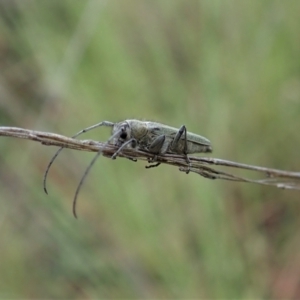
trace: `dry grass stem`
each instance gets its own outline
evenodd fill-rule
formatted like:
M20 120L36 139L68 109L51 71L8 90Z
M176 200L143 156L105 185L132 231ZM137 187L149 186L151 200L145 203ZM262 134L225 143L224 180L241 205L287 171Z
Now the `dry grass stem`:
M172 154L158 155L156 163L167 164L179 167L179 170L185 172L193 172L210 179L220 179L241 182L245 182L275 186L279 188L292 189L300 189L300 172L293 172L274 169L250 165L214 158L189 156L191 164L189 167L184 156ZM85 151L97 152L101 151L102 155L109 158L118 150L118 147L108 143L91 140L78 140L53 133L37 131L14 127L0 127L0 136L5 136L32 140L39 142L44 145L61 147L78 150ZM149 162L153 159L153 154L148 152L130 148L126 148L117 156L135 160L143 160ZM231 173L221 171L214 168L216 166L220 166L230 168L241 169L256 172L263 178L255 179L246 178Z

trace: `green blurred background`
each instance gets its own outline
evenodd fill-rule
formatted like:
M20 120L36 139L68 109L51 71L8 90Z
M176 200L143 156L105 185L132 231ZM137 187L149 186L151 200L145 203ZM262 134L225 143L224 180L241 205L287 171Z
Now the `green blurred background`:
M149 119L177 127L183 124L191 131L209 138L213 145L215 157L246 163L294 171L300 171L299 151L300 147L300 1L215 1L173 0L153 1L135 0L113 1L43 0L1 0L0 5L0 126L13 126L58 133L70 136L81 129L103 120L118 121L130 118ZM114 161L104 158L99 159L89 175L79 195L78 220L73 217L71 207L75 189L93 154L64 150L50 171L48 181L49 195L44 194L42 186L43 172L56 149L28 141L0 137L0 298L57 299L160 298L245 299L255 298L300 299L300 191L281 190L271 187L207 180L195 174L185 175L169 165L145 171L143 162L134 163L120 158ZM105 141L111 135L108 128L99 128L82 137Z

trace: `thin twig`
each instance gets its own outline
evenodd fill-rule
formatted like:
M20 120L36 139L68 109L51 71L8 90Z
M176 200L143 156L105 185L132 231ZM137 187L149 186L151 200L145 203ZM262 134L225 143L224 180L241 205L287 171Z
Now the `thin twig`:
M245 182L275 186L279 188L300 190L300 172L293 172L257 166L239 163L216 158L205 157L189 156L190 166L187 165L185 156L172 154L157 155L156 163L167 164L179 167L180 171L197 173L203 177L211 179L220 179L241 182ZM15 127L0 127L0 136L3 136L27 139L39 142L44 145L61 147L84 151L101 152L103 156L111 158L118 149L118 147L109 143L90 140L78 140L57 134L45 132L29 130ZM149 162L154 157L151 153L131 148L124 148L117 156L136 160L143 160ZM252 179L217 170L211 166L218 166L227 167L247 170L256 172L264 176L260 179Z

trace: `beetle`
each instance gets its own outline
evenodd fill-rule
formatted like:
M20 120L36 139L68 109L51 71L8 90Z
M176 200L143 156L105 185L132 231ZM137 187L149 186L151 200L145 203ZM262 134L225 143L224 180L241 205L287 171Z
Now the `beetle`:
M119 146L119 148L112 157L114 159L129 143L133 148L137 147L142 150L147 151L156 155L160 155L166 153L181 154L185 155L187 162L189 162L187 154L212 152L211 142L205 137L187 131L185 125L182 125L179 129L159 123L148 121L143 121L132 119L113 124L112 136L114 136L112 140L115 145Z
M120 152L126 147L130 147L149 152L154 155L152 160L148 162L155 162L158 155L162 155L168 153L184 155L189 166L191 164L187 154L198 153L207 153L212 152L211 142L207 138L187 131L185 125L182 125L179 129L174 127L151 121L144 121L133 119L130 119L115 123L108 121L103 121L80 131L71 138L75 138L84 133L101 126L112 127L112 134L106 143L118 146L118 150L110 158L115 159ZM99 151L86 170L77 188L73 203L73 213L76 218L76 213L75 208L77 196L81 186L94 163L101 153L101 151ZM63 148L62 146L55 154L49 163L44 176L44 190L47 194L46 181L49 170L54 161ZM149 165L145 168L157 167L161 163L157 163L154 165Z

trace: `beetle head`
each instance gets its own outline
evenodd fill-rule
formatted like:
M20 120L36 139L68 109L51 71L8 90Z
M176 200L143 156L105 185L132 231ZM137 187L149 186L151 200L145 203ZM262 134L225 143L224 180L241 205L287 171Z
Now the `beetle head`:
M124 142L128 141L131 137L131 129L128 123L126 121L124 122L116 123L113 128L112 133L112 143L117 146L121 146Z

